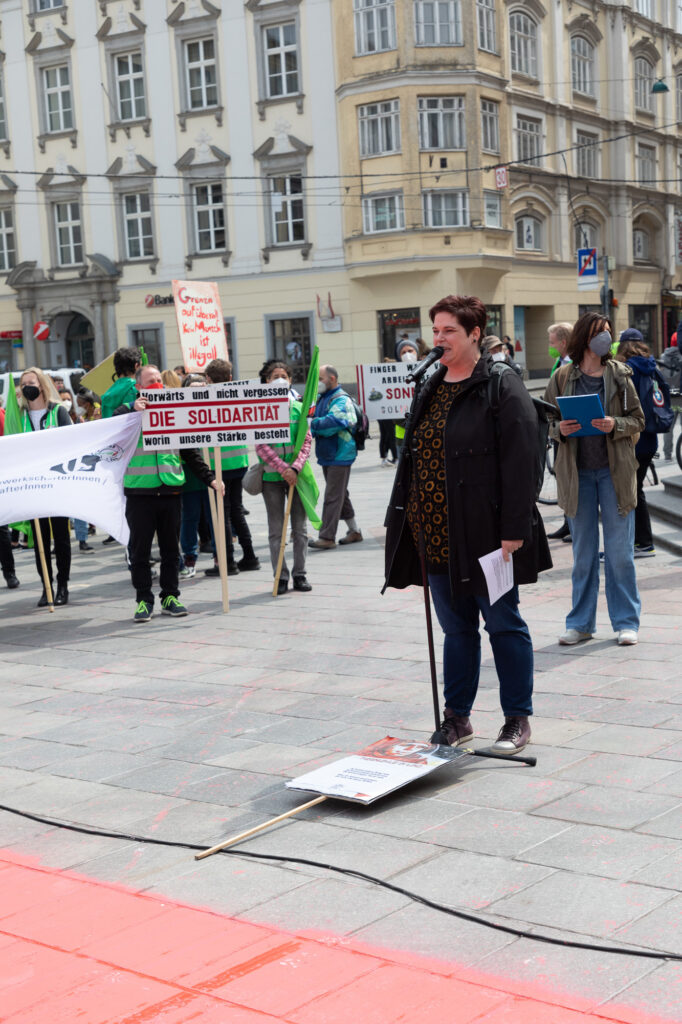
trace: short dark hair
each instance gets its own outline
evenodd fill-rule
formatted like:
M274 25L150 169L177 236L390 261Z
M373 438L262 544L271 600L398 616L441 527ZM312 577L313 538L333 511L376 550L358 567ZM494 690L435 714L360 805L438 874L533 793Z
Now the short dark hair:
M487 321L487 314L486 307L480 299L474 296L464 296L448 295L434 304L428 312L432 323L438 313L443 312L448 313L455 317L469 336L475 327L479 327L481 338L484 334Z
M140 365L142 360L141 354L139 349L135 347L119 348L114 354L113 360L115 373L119 377L125 377L133 375L139 363Z
M232 380L232 366L231 362L221 359L215 359L207 364L204 371L205 375L209 382L214 383L223 383Z
M94 406L98 403L100 399L93 391L85 389L81 389L78 394L78 400L84 403L89 403Z
M572 333L567 344L567 353L574 365L579 365L592 338L603 330L606 330L613 335L610 319L602 314L592 311L582 314L574 324ZM600 358L603 366L611 357L610 351Z

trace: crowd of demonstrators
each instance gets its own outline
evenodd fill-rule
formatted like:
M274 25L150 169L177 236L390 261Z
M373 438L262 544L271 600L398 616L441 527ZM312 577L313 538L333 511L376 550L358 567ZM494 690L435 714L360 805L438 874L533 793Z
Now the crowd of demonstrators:
M336 535L340 518L346 522L347 534L339 540L339 544L346 545L362 541L363 537L356 520L348 488L352 465L357 457L357 448L352 431L358 421L351 397L340 387L338 371L330 364L320 367L319 395L310 427L311 433L315 440L315 451L318 464L322 467L325 483L324 498L318 539L308 541L308 546L318 550L326 550L336 547Z
M604 542L605 590L610 621L621 645L637 644L641 605L634 566L635 510L637 499L637 461L635 453L635 437L644 429L645 421L630 367L610 357L613 340L611 322L599 313L590 312L582 315L575 324L567 346L571 363L558 369L551 377L545 393L545 400L556 407L549 435L559 442L555 466L559 504L568 518L573 542L572 607L566 619L565 631L559 639L560 644L571 645L591 638L595 632L600 569L599 548L599 519L601 514ZM605 415L590 422L598 435L572 437L580 428L579 420L562 418L556 398L561 395L599 395Z
M276 573L283 529L288 491L305 469L310 473L309 459L312 443L312 436L309 429L300 450L297 454L293 446L300 417L307 414L308 410L303 410L301 402L292 395L292 372L287 363L270 360L260 370L261 383L287 385L290 390L290 440L288 444L256 444L256 453L263 468L263 496L267 517L269 546L273 572ZM313 589L306 576L307 532L307 515L298 490L294 489L291 510L291 532L293 543L292 587L294 591L308 592ZM288 590L290 575L285 556L283 560L278 586L278 595L284 594Z
M70 413L62 403L50 377L37 367L30 367L22 372L19 382L20 395L19 403L23 433L72 425ZM60 606L68 604L68 587L71 563L71 546L68 517L48 517L38 520L42 539L47 572L51 588L53 583L53 572L51 552L51 535L54 540L54 549L57 572L57 587L53 605ZM42 569L38 542L34 546L37 571L42 581ZM43 590L37 607L44 607L49 603L44 585Z
M152 585L151 548L156 533L160 556L160 598L162 614L180 618L187 615L187 608L180 602L179 573L179 540L182 510L182 486L185 480L183 464L187 464L200 480L222 494L225 488L220 488L211 469L204 462L196 449L184 449L179 453L175 451L145 451L141 434L136 451L129 463L124 478L124 493L126 497L126 517L130 530L128 551L132 583L136 593L135 623L143 623L151 620L154 604ZM116 407L114 414L118 415L146 409L146 400L138 391L164 389L161 373L155 365L138 366L134 376L135 398Z
M474 733L470 718L479 683L481 655L479 621L482 614L490 639L498 675L504 723L492 748L499 753L521 751L530 740L533 682L533 647L527 626L519 611L518 585L536 582L539 572L552 566L541 518L535 505L536 414L529 394L517 373L501 375L499 408L492 409L488 393L493 357L480 351L488 316L484 304L476 297L449 295L430 308L435 343L444 349L439 368L424 384L410 411L402 453L386 519L386 586L402 588L422 584L419 550L422 545L435 611L444 634L443 676L445 705L443 722L431 740L456 745L467 743ZM479 558L501 548L505 561L513 560L514 587L491 605Z

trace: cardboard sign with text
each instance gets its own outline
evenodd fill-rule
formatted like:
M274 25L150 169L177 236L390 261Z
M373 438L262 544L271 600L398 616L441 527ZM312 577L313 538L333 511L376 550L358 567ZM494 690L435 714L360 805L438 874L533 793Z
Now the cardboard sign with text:
M370 421L400 419L404 418L410 406L414 393L414 384L407 384L405 379L409 372L414 369L415 364L401 362L360 365L356 366L359 402L364 409ZM425 372L425 379L435 371L440 364L436 363Z
M207 364L214 359L229 360L229 355L222 310L216 282L184 281L173 280L172 285L178 329L183 356L183 364L188 372L203 372Z
M162 450L258 443L288 443L290 439L290 415L289 388L285 386L242 381L207 386L145 391L140 392L148 403L142 418L143 445L145 450Z

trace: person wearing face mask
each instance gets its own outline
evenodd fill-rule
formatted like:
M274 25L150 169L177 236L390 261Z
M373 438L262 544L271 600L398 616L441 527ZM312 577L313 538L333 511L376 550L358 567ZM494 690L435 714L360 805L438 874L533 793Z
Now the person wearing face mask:
M179 601L179 539L182 507L181 490L185 479L183 463L187 464L199 479L220 494L224 495L224 485L219 486L212 472L202 459L197 449L145 451L141 433L136 450L128 465L124 478L124 493L126 497L126 517L130 530L128 550L132 584L136 592L137 606L133 617L134 623L145 623L151 620L154 604L152 586L151 555L152 542L156 533L160 554L160 593L162 614L176 618L188 615L187 608ZM148 363L135 371L137 391L164 389L159 368ZM133 411L142 412L146 407L146 399L138 394L137 398L116 408L113 415L128 414Z
M505 362L512 367L519 376L522 376L522 369L520 365L515 362L509 357L508 352L503 342L496 335L486 335L481 342L481 354L489 354L493 362Z
M19 383L19 404L22 415L22 427L24 432L34 431L72 425L70 414L59 400L59 396L50 378L38 367L30 367L22 373ZM54 547L57 571L57 588L54 600L55 607L68 604L68 586L71 562L71 547L68 517L50 517L39 520L48 574L52 586L53 578L51 551L51 534L54 539ZM38 544L35 543L35 552L37 571L42 581L41 563ZM47 606L47 595L44 588L37 607Z
M317 461L322 468L325 480L325 490L322 514L322 523L317 540L309 540L308 546L318 550L333 549L336 545L336 536L339 520L343 518L348 528L347 535L338 542L344 545L363 541L363 537L355 518L355 514L348 490L348 484L352 465L357 456L357 449L353 435L353 429L358 421L351 399L338 383L338 371L330 365L320 367L319 396L310 426L311 432L315 440Z
M290 402L290 444L257 444L255 450L260 462L264 464L263 483L263 496L267 514L269 543L273 573L276 573L284 521L286 501L290 485L295 485L302 473L313 474L308 462L312 443L312 434L308 432L299 453L295 455L293 444L301 415L307 415L308 410L303 411L301 402L292 398ZM313 589L306 576L307 526L307 515L299 493L295 488L291 510L291 532L293 540L293 591L309 592ZM261 370L261 382L291 386L291 371L287 364L278 362ZM289 569L284 559L278 586L278 595L286 594L289 584Z
M599 519L601 515L604 543L605 587L609 617L620 645L637 644L641 604L637 586L634 559L634 511L637 501L637 461L635 453L636 438L645 427L645 419L633 381L630 367L611 358L612 330L610 321L596 312L587 312L576 321L568 345L571 363L559 369L551 378L544 397L556 410L555 420L550 423L550 437L559 442L555 464L559 504L567 515L573 540L572 607L566 619L565 631L559 639L559 644L570 645L591 639L595 632L600 569L599 550ZM576 420L561 418L557 396L599 395L605 415L590 422L597 435L574 437L581 424Z

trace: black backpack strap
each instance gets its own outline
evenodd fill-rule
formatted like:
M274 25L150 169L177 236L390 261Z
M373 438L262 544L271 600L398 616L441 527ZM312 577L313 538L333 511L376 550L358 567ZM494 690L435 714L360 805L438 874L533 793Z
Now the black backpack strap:
M502 375L508 371L514 372L512 367L506 363L500 361L493 363L491 368L488 383L488 399L497 424L500 402L500 384ZM500 426L497 426L498 431Z

